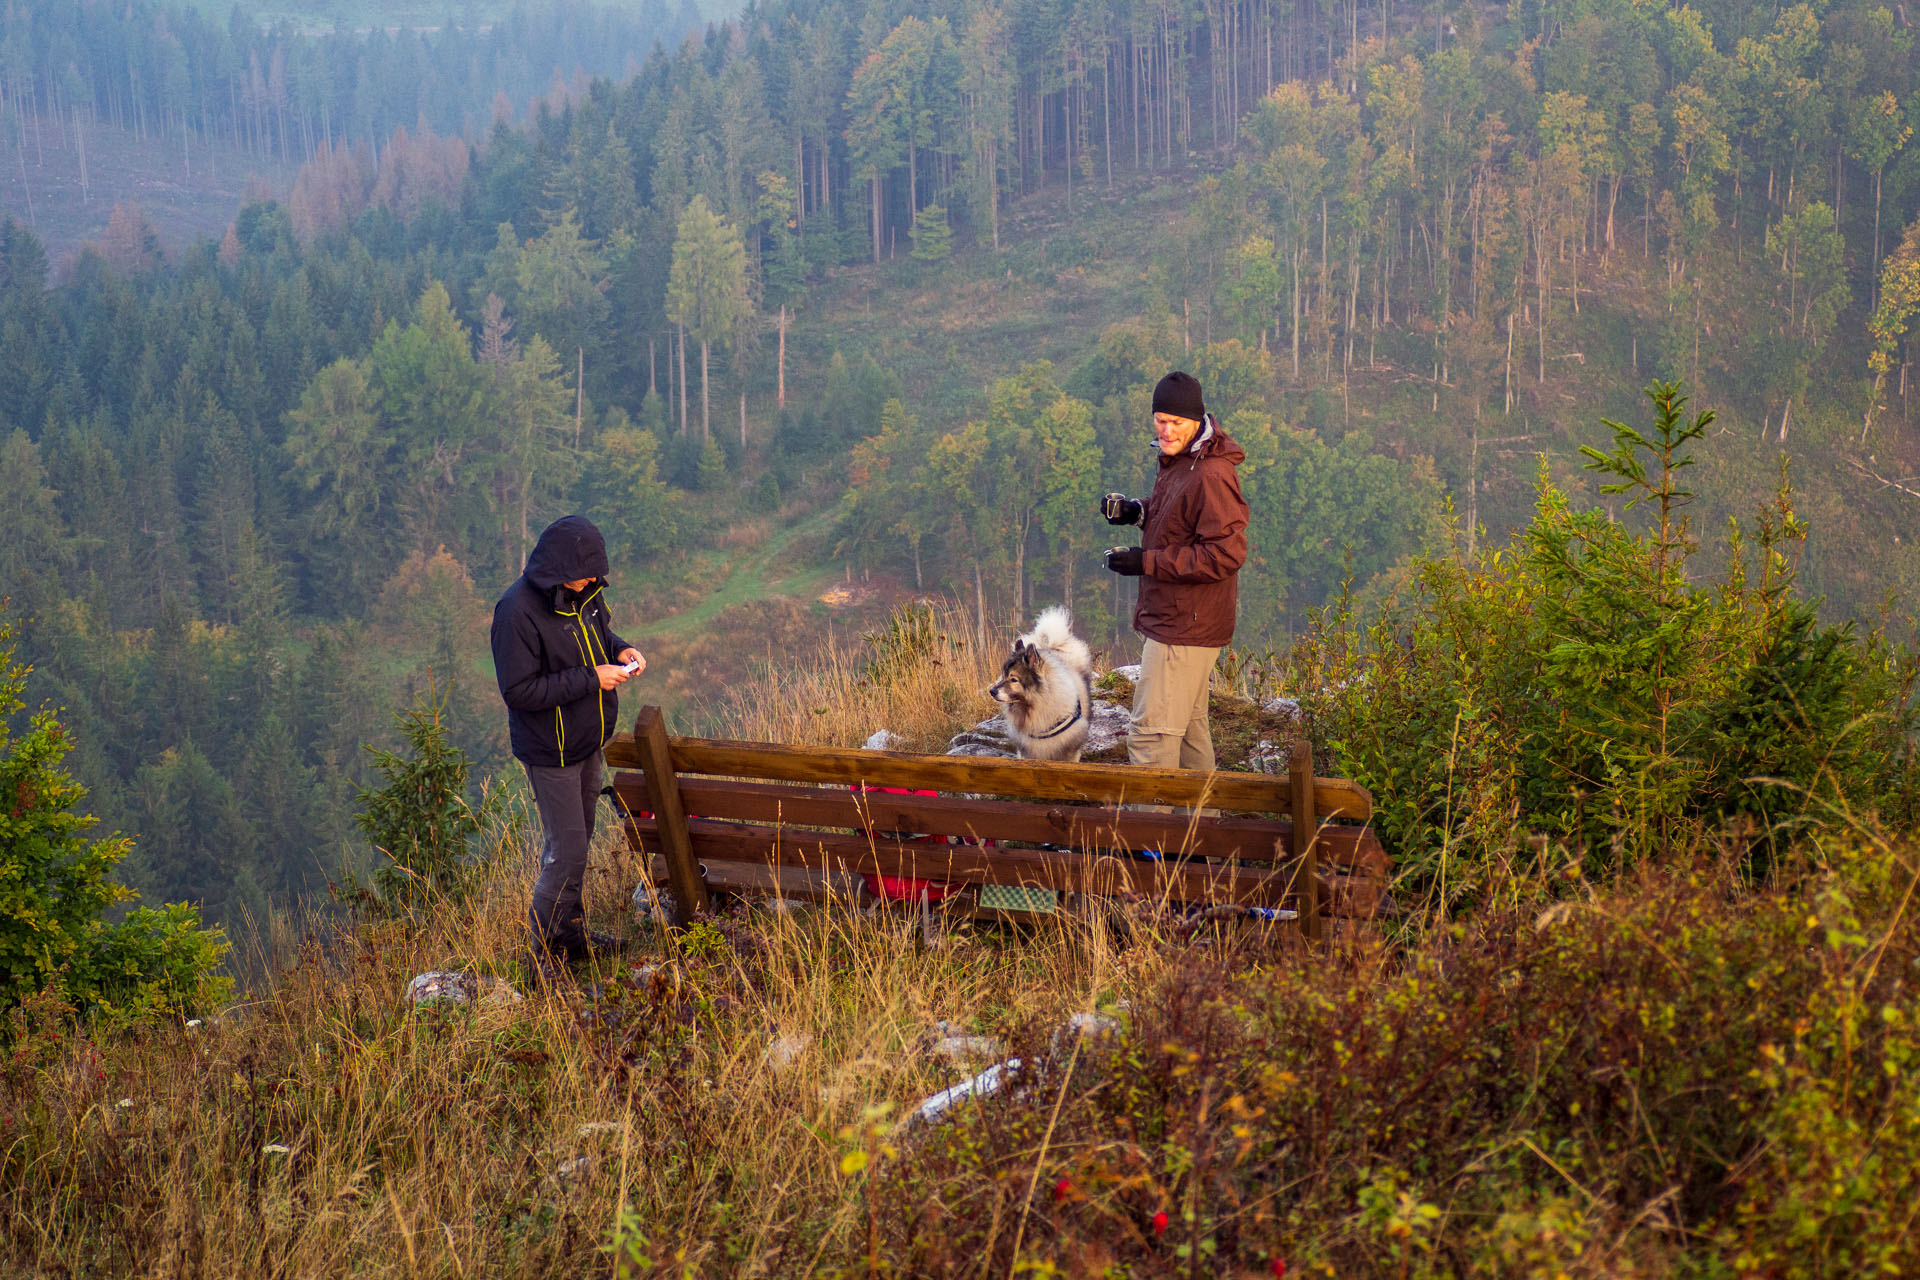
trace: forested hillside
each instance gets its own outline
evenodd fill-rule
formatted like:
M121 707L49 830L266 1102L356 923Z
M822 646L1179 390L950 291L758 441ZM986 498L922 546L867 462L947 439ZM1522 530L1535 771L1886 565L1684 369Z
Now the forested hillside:
M117 203L141 206L154 216L169 244L185 239L152 203L175 191L235 192L250 174L282 193L294 167L334 148L361 147L375 163L396 132L473 140L498 120L524 118L534 97L580 89L594 75L629 77L656 42L670 48L703 25L691 1L633 0L614 8L571 0L522 0L481 15L470 6L451 15L439 6L431 28L391 26L401 18L390 11L382 24L316 34L311 23L263 22L250 7L200 5L170 0L103 6L72 0L10 1L0 13L0 158L0 199L61 257L84 237L98 239ZM440 149L454 187L464 169L466 147L448 142Z
M187 16L133 5L119 28L82 6L7 9L9 146L28 164L28 114L109 115L183 149L209 133L303 165L285 199L250 203L223 238L162 256L82 253L58 283L20 208L0 233L0 574L42 683L79 735L81 770L107 823L141 835L130 878L157 894L204 896L215 916L315 885L349 842L350 789L410 686L452 678L457 732L489 765L504 763L481 637L486 605L552 515L586 509L615 543L616 602L665 657L649 675L697 706L754 637L815 644L825 577L962 597L986 630L1064 598L1096 641L1118 637L1127 605L1094 554L1112 535L1089 515L1100 491L1144 486L1147 389L1170 364L1189 365L1247 454L1255 553L1243 586L1242 642L1278 642L1349 577L1362 594L1415 550L1522 518L1540 465L1564 476L1600 413L1629 418L1647 377L1676 377L1721 412L1694 530L1709 539L1775 493L1783 452L1819 533L1803 570L1836 614L1876 618L1884 593L1920 586L1908 528L1916 490L1906 325L1920 302L1920 151L1913 34L1898 13L1865 0L1815 7L1576 5L988 4L790 0L652 53L611 19L432 35L299 37L232 24L167 55L147 34ZM552 87L525 125L449 88L448 66L492 57L635 72Z

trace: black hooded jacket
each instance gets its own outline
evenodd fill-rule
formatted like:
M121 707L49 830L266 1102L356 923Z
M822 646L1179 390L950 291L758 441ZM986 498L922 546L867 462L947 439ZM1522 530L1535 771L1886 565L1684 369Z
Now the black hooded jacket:
M584 762L599 750L617 729L618 696L600 689L595 666L613 664L629 644L613 632L604 593L609 565L604 539L596 527L583 516L566 516L544 529L521 575L495 605L490 643L499 687L508 710L512 753L526 764L550 767ZM577 594L560 584L584 578L593 580Z

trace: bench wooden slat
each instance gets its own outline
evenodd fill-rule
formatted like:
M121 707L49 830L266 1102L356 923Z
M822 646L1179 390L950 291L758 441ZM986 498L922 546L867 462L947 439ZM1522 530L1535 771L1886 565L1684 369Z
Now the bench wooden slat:
M860 795L849 789L719 779L695 775L677 778L684 809L699 816L772 824L915 833L1062 844L1076 848L1126 851L1153 848L1195 856L1271 861L1275 845L1291 849L1291 820L1213 819L1196 822L1187 814L977 799L961 796L902 796L873 791ZM1324 862L1388 874L1389 863L1370 829L1329 825L1318 832L1319 855ZM633 812L650 807L643 774L623 770L612 777L620 800Z
M1109 895L1128 892L1177 901L1230 903L1252 906L1287 906L1294 902L1296 866L1242 867L1174 860L1150 861L1062 852L903 842L886 838L784 830L701 818L687 820L688 835L696 861L755 862L822 870L880 874L975 884L987 883ZM627 823L628 837L649 855L662 852L657 821L635 818Z
M677 774L705 774L771 780L849 785L883 779L887 786L1099 803L1161 804L1281 814L1292 811L1287 777L1227 772L1210 774L1187 770L1152 770L1127 765L1073 764L986 757L940 756L846 748L804 747L725 740L671 737L671 762ZM1372 815L1372 798L1365 788L1347 780L1315 778L1313 786L1316 817L1366 822ZM644 767L631 735L620 734L607 744L606 761L617 769Z
M776 866L758 862L728 861L714 858L699 865L707 889L744 894L761 894L823 904L855 902L860 898L860 882L849 873L823 873L794 866ZM1317 876L1316 890L1323 919L1369 919L1378 911L1384 890L1380 882L1355 876ZM1041 913L1015 912L989 908L976 912L976 918L1043 919ZM665 858L656 855L651 858L651 875L656 886L668 886L670 873Z
M847 873L824 873L791 866L774 866L759 862L731 862L714 860L700 866L707 889L741 893L753 893L814 903L857 902L861 889L861 880ZM667 887L670 883L670 870L664 857L654 855L650 862L650 873L656 886Z

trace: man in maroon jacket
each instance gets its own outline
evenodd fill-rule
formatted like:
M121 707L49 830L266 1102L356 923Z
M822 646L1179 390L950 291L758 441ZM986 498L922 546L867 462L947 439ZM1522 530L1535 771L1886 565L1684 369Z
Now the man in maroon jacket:
M1215 766L1207 702L1212 669L1220 649L1232 640L1237 611L1237 574L1247 555L1248 506L1242 496L1236 468L1246 455L1205 409L1199 381L1176 370L1156 384L1152 406L1160 466L1151 495L1144 503L1115 493L1103 497L1102 513L1111 525L1143 525L1141 547L1115 546L1104 555L1109 571L1142 578L1133 622L1144 639L1128 744L1131 763L1156 767L1212 770Z

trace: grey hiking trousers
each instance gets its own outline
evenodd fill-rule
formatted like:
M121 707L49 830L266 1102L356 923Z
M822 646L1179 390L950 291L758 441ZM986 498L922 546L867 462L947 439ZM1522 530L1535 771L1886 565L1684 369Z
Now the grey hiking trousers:
M555 767L536 766L523 763L531 783L544 834L539 875L534 887L529 922L534 941L554 948L577 949L584 941L582 889L602 785L603 756L599 751L583 762Z

